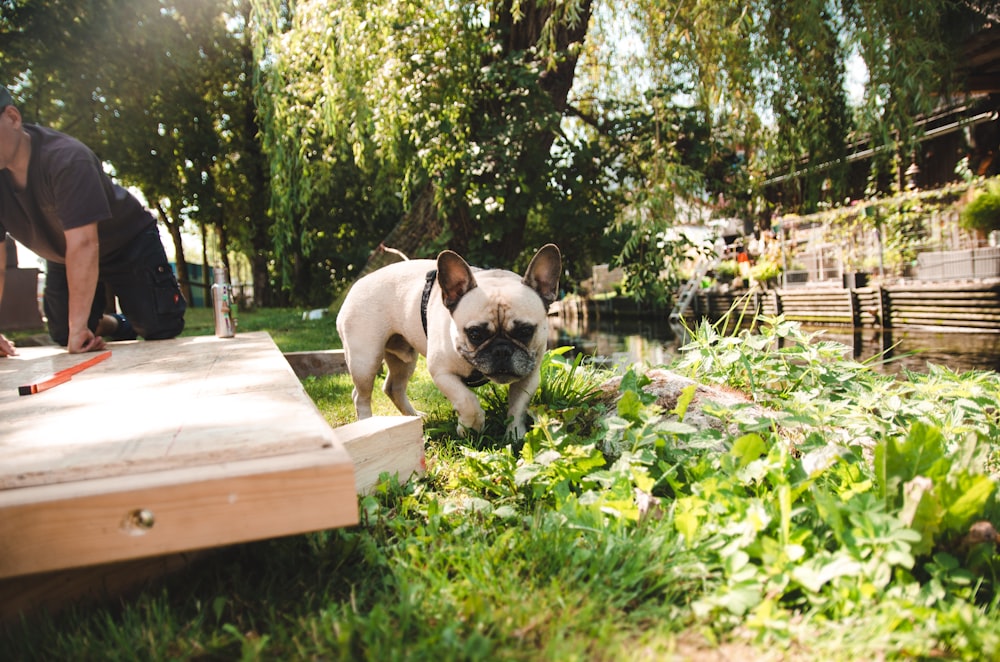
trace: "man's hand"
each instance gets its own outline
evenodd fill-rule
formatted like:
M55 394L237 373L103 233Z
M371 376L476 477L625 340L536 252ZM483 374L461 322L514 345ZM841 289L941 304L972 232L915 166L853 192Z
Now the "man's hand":
M70 330L67 348L70 354L103 350L105 347L105 341L101 336L97 336L85 326L80 330Z
M4 357L16 355L17 353L13 343L0 333L0 357Z

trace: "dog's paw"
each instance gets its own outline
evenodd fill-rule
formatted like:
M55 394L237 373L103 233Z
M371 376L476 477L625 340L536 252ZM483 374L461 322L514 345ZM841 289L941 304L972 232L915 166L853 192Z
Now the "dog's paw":
M520 422L511 422L507 427L505 433L505 438L508 440L518 442L523 440L528 430L526 424L522 421Z
M481 409L471 414L459 414L457 430L460 437L465 438L469 431L481 432L485 424L485 414Z

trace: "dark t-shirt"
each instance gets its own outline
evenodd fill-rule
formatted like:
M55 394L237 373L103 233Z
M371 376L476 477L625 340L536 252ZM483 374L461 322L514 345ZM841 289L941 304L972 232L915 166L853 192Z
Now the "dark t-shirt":
M155 227L156 223L149 211L129 192L113 182L104 171L96 154L78 140L54 130L24 123L24 128L31 137L31 153L26 190L17 192L9 171L0 171L0 236L6 232L44 259L65 264L65 230L97 222L101 259L106 258L125 246L141 232Z

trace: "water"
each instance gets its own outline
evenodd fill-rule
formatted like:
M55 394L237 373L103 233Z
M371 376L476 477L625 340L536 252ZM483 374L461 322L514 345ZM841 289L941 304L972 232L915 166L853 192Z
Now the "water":
M1000 334L953 331L927 331L906 329L880 330L868 328L854 330L843 327L803 327L808 332L821 332L820 339L838 342L850 348L846 354L860 361L871 360L877 368L888 374L899 374L903 369L926 373L928 363L944 366L958 372L989 369L1000 372ZM582 353L596 356L611 365L645 362L650 365L670 365L678 355L678 344L665 319L603 321L592 328L568 327L558 318L550 318L550 347L571 346Z

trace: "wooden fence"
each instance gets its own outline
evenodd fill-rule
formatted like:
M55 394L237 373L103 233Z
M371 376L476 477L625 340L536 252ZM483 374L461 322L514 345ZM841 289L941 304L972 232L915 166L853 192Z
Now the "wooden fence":
M884 287L844 288L803 288L727 293L701 292L685 316L686 322L691 326L706 317L711 323L721 320L729 313L730 324L735 324L739 319L748 324L757 317L781 314L787 319L814 325L895 328L960 328L981 331L1000 331L1000 283L912 283Z

